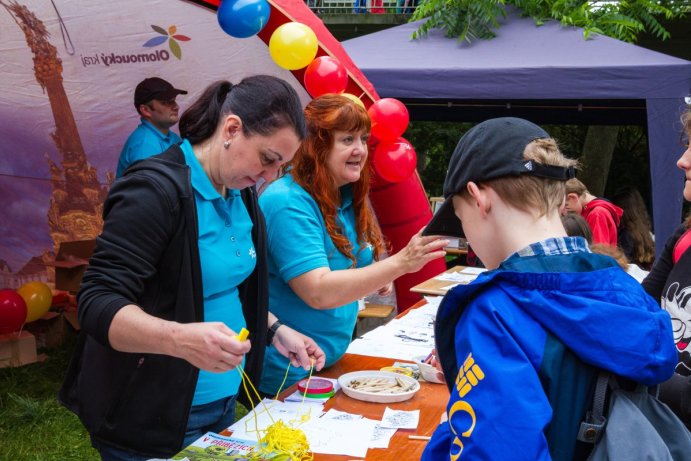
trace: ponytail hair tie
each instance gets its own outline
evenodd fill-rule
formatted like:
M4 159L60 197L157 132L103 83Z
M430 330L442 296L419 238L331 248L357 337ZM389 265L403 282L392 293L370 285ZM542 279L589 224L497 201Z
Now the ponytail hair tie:
M221 84L218 95L219 95L219 101L222 105L223 104L227 96L230 92L232 89L232 83L226 81Z

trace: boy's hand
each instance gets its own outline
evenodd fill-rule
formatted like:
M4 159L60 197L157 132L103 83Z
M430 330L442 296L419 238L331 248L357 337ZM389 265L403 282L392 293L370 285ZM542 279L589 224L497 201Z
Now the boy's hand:
M441 364L438 359L437 355L437 351L435 347L430 354L423 362L429 364L437 369L437 377L440 381L444 381L444 376Z

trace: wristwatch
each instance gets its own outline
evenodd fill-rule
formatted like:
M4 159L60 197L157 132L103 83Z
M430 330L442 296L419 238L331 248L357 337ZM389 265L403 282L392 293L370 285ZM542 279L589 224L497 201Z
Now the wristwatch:
M274 337L279 327L283 325L279 320L276 320L269 328L267 332L267 343L266 341L267 346L271 346Z

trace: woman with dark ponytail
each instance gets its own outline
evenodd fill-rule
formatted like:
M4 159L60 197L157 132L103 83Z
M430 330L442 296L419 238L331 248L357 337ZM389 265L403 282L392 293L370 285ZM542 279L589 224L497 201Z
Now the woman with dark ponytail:
M295 91L285 81L269 76L252 76L235 85L225 81L212 83L182 116L179 125L183 142L156 156L137 162L114 184L104 205L104 225L78 295L81 336L60 395L61 402L78 415L91 435L92 443L104 460L139 460L170 457L208 431L218 432L232 424L241 378L238 368L241 364L253 382L258 382L266 346L271 345L295 365L308 369L313 362L318 370L324 365L324 354L313 340L285 326L268 334L268 327L278 320L268 311L266 237L264 220L257 203L255 184L274 179L280 167L292 159L305 133L301 104ZM236 337L243 327L250 331L249 341Z

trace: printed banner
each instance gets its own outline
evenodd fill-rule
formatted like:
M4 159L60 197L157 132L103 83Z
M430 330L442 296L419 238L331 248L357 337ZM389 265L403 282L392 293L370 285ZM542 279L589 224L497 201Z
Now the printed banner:
M268 47L258 38L235 39L224 33L218 25L214 11L190 2L166 0L141 1L135 0L46 1L32 0L3 1L0 5L0 140L0 193L3 205L0 209L0 288L15 288L30 280L54 281L52 262L61 242L94 239L102 227L102 204L114 175L120 151L127 137L140 121L133 104L134 87L144 78L157 76L190 93L177 97L182 113L209 83L221 79L237 82L244 76L261 73L281 77L293 85L305 104L310 98L293 74L277 66L270 57Z

